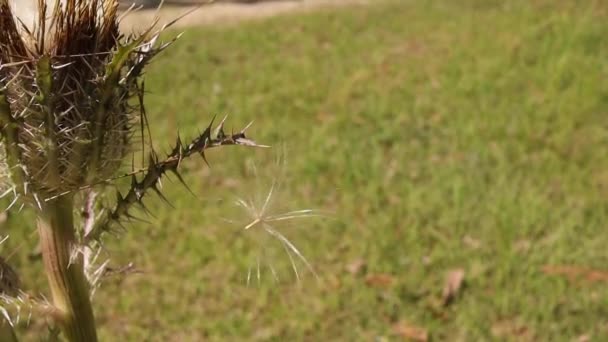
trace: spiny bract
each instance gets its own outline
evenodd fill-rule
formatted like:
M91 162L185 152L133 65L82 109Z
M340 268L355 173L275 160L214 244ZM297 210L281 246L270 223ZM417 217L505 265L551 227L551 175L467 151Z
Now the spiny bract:
M17 195L36 201L111 178L119 168L124 156L128 153L138 123L142 123L143 90L140 79L143 68L153 56L163 48L154 45L159 32L152 33L151 28L136 36L125 37L118 31L118 0L92 0L86 1L70 0L56 1L49 7L44 0L38 0L39 9L32 23L19 20L9 0L0 0L0 131L11 182Z

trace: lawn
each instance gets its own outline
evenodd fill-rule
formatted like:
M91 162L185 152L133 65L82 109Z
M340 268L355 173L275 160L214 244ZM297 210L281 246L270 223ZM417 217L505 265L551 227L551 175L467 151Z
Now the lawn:
M239 129L253 119L250 135L273 149L222 148L207 154L211 169L200 159L185 162L185 178L195 196L174 179L164 181L164 193L173 207L152 196L147 203L154 215L147 223L133 223L123 235L106 239L106 248L116 268L132 262L141 273L108 278L93 298L102 341L301 341L357 341L423 339L424 331L434 341L562 341L608 340L608 39L608 6L601 1L409 1L403 0L342 9L300 14L230 26L192 28L149 69L146 81L147 105L157 149L168 151L178 129L184 140L202 130L214 115L230 114L226 127ZM294 254L299 280L281 243L256 227L242 229L252 219L234 205L236 197L262 202L274 183L270 213L316 208L325 216L277 222L276 228L303 253L318 277ZM46 291L39 261L30 261L26 254L35 247L34 227L24 225L23 216L12 215L5 227L12 237L1 249L3 256L21 245L12 260L28 287ZM442 297L447 275L453 270L464 270L464 282L448 303ZM31 325L36 331L43 323L34 319Z

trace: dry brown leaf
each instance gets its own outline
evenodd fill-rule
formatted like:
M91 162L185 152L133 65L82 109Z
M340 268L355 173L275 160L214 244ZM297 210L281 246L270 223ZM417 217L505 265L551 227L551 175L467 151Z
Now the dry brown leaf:
M394 283L395 279L392 275L388 274L371 274L365 277L365 282L368 286L376 288L387 288L391 287Z
M395 334L407 340L413 341L424 342L429 341L429 334L427 330L423 328L413 325L405 321L401 321L393 325L392 329Z
M353 261L346 265L346 269L349 273L353 275L357 275L365 271L367 264L365 260L361 259L357 259Z
M462 269L455 269L448 272L443 290L442 297L442 305L445 306L449 305L460 291L464 282L465 275L465 271Z
M591 337L590 334L585 334L580 336L575 340L578 342L587 342L591 341Z
M590 282L608 282L608 271L599 270L576 266L550 265L546 265L542 267L542 272L549 275L553 275L562 276L566 277L569 281L573 282L583 280Z

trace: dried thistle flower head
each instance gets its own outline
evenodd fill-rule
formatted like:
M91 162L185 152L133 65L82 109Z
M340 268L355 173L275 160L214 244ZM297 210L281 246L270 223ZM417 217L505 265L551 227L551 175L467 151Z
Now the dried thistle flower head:
M0 0L0 128L11 179L18 194L27 198L52 196L111 178L119 168L123 158L128 152L137 123L143 122L141 108L143 101L132 101L143 94L140 78L143 68L163 47L153 47L158 35L149 29L140 35L125 37L120 34L118 27L118 0L94 0L84 1L72 0L54 1L49 7L44 0L37 0L37 15L20 20L8 0Z

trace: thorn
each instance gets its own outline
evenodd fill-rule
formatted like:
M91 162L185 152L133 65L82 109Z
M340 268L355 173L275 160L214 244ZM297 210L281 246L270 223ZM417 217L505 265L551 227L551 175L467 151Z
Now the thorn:
M208 125L207 129L211 130L211 129L216 118L216 115L214 115L210 122L209 127Z
M187 190L189 192L195 197L197 197L186 183L181 175L177 170L178 169L171 169L172 173L177 177L179 181Z
M114 222L123 230L121 231L127 231L127 229L122 222L118 219L117 218ZM113 233L111 229L107 229L106 231L110 233ZM100 238L98 238L98 241L101 242Z
M137 221L140 222L152 225L152 223L146 220L135 216L128 212L126 212L125 215L129 220Z
M243 128L240 133L243 134L244 134L247 129L251 127L254 122L253 120Z
M122 195L118 189L116 192L117 201L118 203L122 203L124 200L123 196Z
M158 188L156 185L151 186L151 187L153 191L154 190L161 199L172 208L176 209L175 208L162 193Z
M170 155L172 157L177 157L177 163L175 167L175 168L179 167L180 164L183 159L183 154L184 150L182 141L178 131L177 135L175 147L173 149Z
M203 149L202 151L201 149L200 154L205 162L210 169L210 165L207 160Z
M34 192L33 196L37 205L40 210L42 210L42 206L37 194L35 193Z
M176 143L174 149L173 148L174 153L180 152L183 148L183 143L182 145L181 137L178 130L177 134Z
M210 139L211 141L211 130L214 121L216 117L215 114L209 125L204 131L201 135L200 137L203 141L203 150L207 145L207 143Z
M156 166L158 162L158 157L154 151L150 151L149 155L149 159L150 165Z
M140 197L136 202L139 206L144 212L144 213L153 217L153 218L157 218L156 217L145 205L142 199Z
M226 115L219 124L217 128L215 130L213 136L217 138L216 139L220 140L224 140L225 136L225 134L223 130L225 121L228 117L228 115Z
M7 212L12 208L17 201L18 201L19 197L20 196L16 195L8 206L4 211Z

